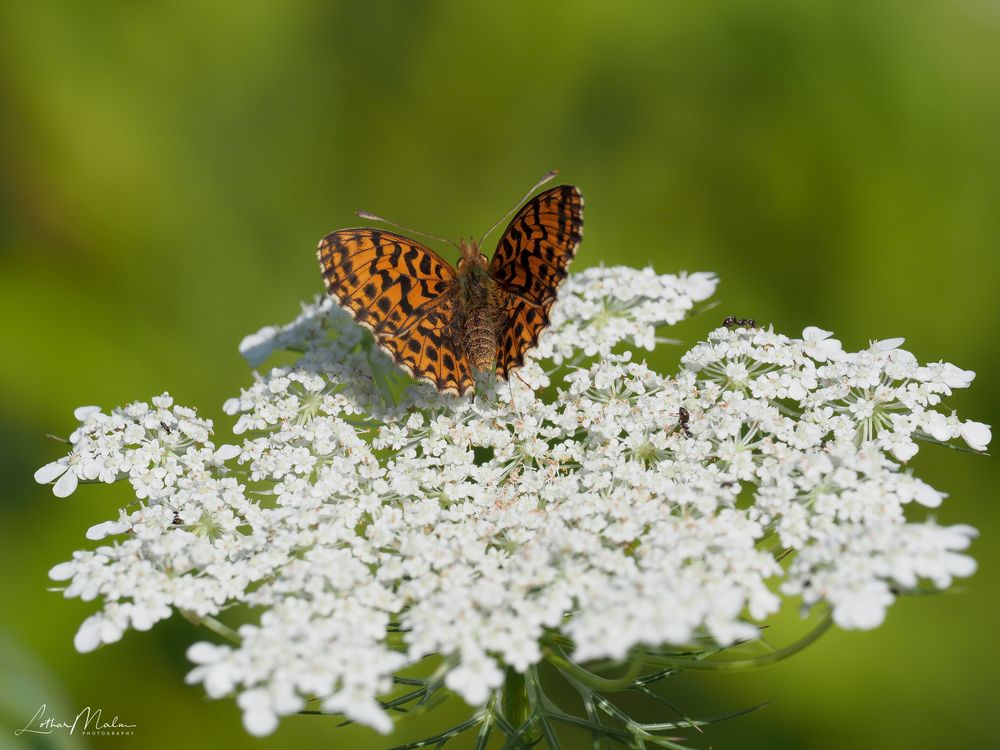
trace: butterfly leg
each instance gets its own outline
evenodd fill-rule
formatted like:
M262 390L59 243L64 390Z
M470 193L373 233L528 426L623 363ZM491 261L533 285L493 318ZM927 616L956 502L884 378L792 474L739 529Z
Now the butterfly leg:
M496 364L495 362L494 364L490 369L485 371L488 375L486 383L494 388L494 393L500 380ZM511 406L516 413L519 414L517 409L512 387L511 387L509 378L506 379L508 389L509 399Z
M515 412L519 415L516 407L516 403L514 397L513 391L511 386L509 380L507 382L509 394L510 403Z
M516 370L511 370L512 374L523 384L530 390L534 390L529 383L523 379L520 375Z
M521 377L517 370L511 370L510 374L517 378L529 391L533 394L534 390L530 384ZM511 389L511 400L513 405L514 398L513 394ZM510 378L508 378L508 386L510 386ZM516 406L515 409L516 412Z

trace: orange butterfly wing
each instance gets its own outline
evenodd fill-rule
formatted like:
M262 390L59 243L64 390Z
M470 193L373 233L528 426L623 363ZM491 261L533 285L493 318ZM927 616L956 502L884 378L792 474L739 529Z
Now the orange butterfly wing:
M379 346L413 377L430 382L440 391L462 395L473 387L470 363L453 340L455 270L431 249L400 235L371 228L356 228L334 232L321 239L317 253L328 293L360 324L372 331Z
M562 185L539 194L526 204L511 221L501 238L490 264L490 273L499 290L502 320L500 331L496 370L500 377L507 378L510 371L523 365L524 354L537 344L539 335L548 323L550 310L555 301L559 285L565 277L582 237L583 220L582 216L583 200L581 193L575 186Z

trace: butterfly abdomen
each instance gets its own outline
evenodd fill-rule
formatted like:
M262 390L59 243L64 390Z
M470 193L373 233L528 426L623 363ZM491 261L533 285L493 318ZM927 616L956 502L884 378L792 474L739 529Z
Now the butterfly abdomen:
M460 313L457 317L458 337L471 364L478 370L490 370L496 362L500 332L501 316L494 284L485 271L477 265L464 266L458 280L458 309Z
M470 361L477 370L491 370L496 360L498 348L499 326L499 312L497 307L494 305L474 310L466 322L466 331L465 348Z

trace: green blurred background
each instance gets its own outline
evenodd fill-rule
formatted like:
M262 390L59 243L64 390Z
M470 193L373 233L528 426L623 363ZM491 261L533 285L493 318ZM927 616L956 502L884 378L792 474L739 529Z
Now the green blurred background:
M482 232L544 171L555 166L586 195L586 238L576 264L619 263L719 272L721 308L681 325L678 335L693 342L730 312L768 322L791 334L812 323L831 329L851 348L899 334L922 360L945 359L979 373L974 388L949 400L966 418L997 422L998 238L1000 234L1000 6L987 0L668 2L598 3L46 2L6 2L0 11L0 302L5 366L0 367L0 459L5 487L0 542L6 592L0 618L2 748L88 745L12 736L42 701L62 715L96 705L139 725L136 737L95 742L96 746L382 748L420 735L425 726L406 726L390 740L314 717L290 717L265 741L245 736L233 701L209 701L183 681L192 628L174 620L92 654L74 653L72 634L94 606L47 592L47 570L84 545L87 526L114 516L122 494L86 486L66 502L31 482L34 469L62 453L45 433L68 434L78 404L112 406L165 391L211 416L251 375L235 349L242 334L287 320L322 287L313 251L323 233L353 224L359 207L450 238ZM754 673L686 678L668 691L685 708L708 715L771 699L774 704L755 715L710 728L693 746L721 748L980 748L1000 746L995 717L1000 525L993 460L927 446L913 461L922 477L953 496L936 514L944 523L969 522L984 532L974 549L981 569L958 593L900 601L876 632L832 632L795 659ZM673 367L680 350L660 350L654 358L659 367Z

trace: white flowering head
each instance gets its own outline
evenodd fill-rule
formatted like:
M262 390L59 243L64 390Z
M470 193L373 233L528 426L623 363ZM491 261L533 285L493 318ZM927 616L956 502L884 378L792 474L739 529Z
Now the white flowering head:
M282 716L308 709L338 714L388 733L393 709L407 705L391 691L419 682L413 702L443 685L480 709L481 722L514 704L501 693L519 679L540 706L536 666L546 659L578 681L581 661L659 658L697 642L719 647L752 638L785 597L799 597L807 608L826 607L841 628L878 626L896 595L923 587L944 588L976 567L964 553L975 530L907 518L906 506L938 507L945 495L914 476L906 465L923 441L961 441L979 452L990 442L989 427L960 418L943 404L954 389L968 387L974 375L946 363L922 365L895 340L847 353L830 332L808 327L798 339L753 326L720 327L686 353L674 375L656 373L634 355L664 342L657 330L682 318L715 290L712 274L675 276L618 267L590 269L567 279L538 347L510 383L482 377L472 398L447 397L407 379L354 323L327 299L307 306L293 323L247 336L240 349L257 366L279 348L300 353L296 364L272 368L224 404L236 421L234 444L214 445L211 423L161 397L110 412L80 409L69 455L39 470L35 477L64 498L82 482L129 480L136 500L87 534L103 543L52 569L52 578L67 581L65 595L99 600L102 607L81 626L75 643L81 652L117 640L128 627L144 630L177 610L230 641L192 644L190 683L201 683L211 697L235 696L251 734L268 734ZM256 621L231 631L223 622L237 604L262 613ZM435 672L423 683L399 674L428 662Z

